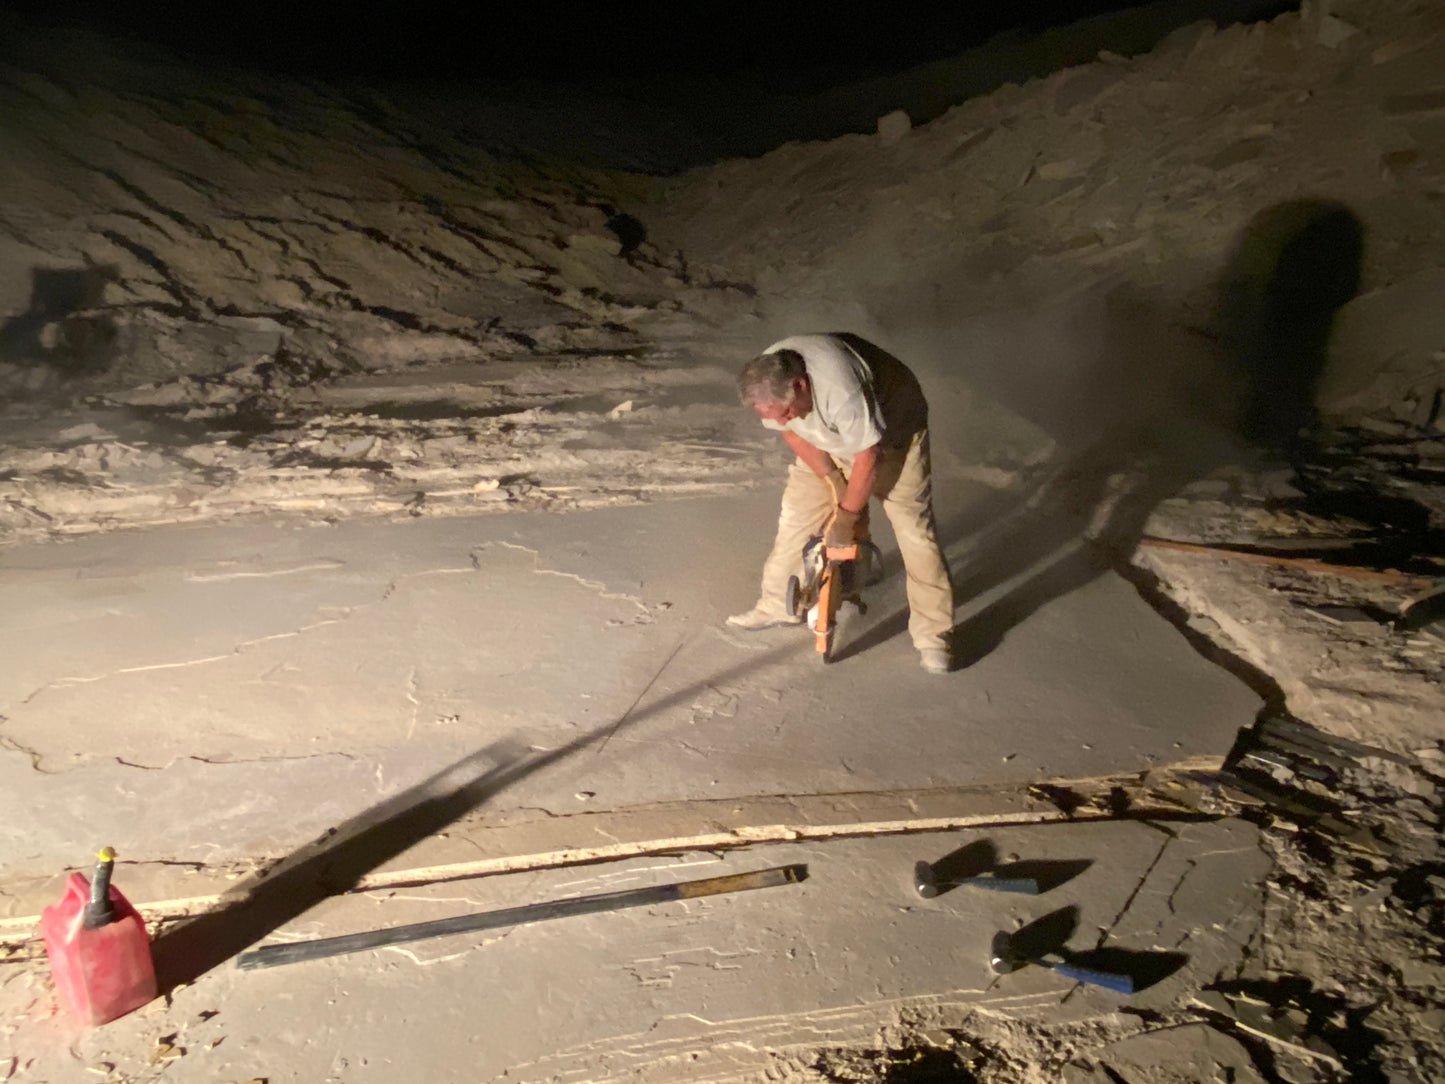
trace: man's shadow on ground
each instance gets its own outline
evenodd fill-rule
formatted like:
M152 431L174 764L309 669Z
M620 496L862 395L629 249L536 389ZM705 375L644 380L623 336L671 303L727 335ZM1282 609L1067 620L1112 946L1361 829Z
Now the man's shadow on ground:
M1211 311L1202 326L1192 325L1128 285L1108 285L1074 300L1073 334L1063 356L1041 356L1027 329L986 368L971 365L967 377L977 388L1044 429L1060 447L1053 465L1027 484L939 518L939 536L954 578L956 609L993 594L952 631L955 667L967 667L990 654L1012 630L1045 605L1113 570L1141 582L1129 561L1155 508L1190 483L1244 456L1273 452L1293 462L1306 448L1335 315L1358 290L1364 230L1352 211L1337 203L1301 199L1271 207L1250 220L1217 282ZM838 658L860 653L906 630L906 608L873 623L839 652ZM1268 698L1279 693L1267 676L1239 674ZM931 423L938 447L949 439L944 418Z
M516 740L494 743L456 761L415 786L360 813L229 890L216 909L167 925L151 943L158 989L163 995L193 981L330 897L353 891L366 875L479 808L525 778L585 751L603 752L613 735L671 707L691 702L704 688L739 677L769 662L803 650L804 645L790 641L760 656L751 657L731 668L675 690L640 707L652 683L616 721L594 729L555 749L535 752Z

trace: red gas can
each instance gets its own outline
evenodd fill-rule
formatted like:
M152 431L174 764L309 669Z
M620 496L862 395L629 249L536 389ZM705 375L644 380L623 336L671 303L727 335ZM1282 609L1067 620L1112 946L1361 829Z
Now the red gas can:
M156 996L156 982L144 921L119 891L109 884L115 853L107 847L100 852L93 882L77 871L70 874L60 901L42 911L41 927L56 988L83 1024L96 1025L110 1021L147 1003Z

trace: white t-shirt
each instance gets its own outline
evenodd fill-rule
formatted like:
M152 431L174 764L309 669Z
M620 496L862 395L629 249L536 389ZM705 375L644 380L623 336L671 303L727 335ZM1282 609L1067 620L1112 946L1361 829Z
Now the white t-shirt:
M782 424L765 419L761 424L770 429L791 431L812 445L829 454L851 456L881 442L885 425L872 371L862 357L838 336L827 334L807 334L788 337L768 347L763 353L774 353L784 349L793 350L802 356L812 389L813 407L807 415Z

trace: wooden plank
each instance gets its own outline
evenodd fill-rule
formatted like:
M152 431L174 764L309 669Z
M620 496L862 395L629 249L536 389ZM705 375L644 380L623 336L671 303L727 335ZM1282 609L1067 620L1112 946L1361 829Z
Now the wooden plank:
M1153 794L1177 774L1218 770L1222 758L1200 757L1166 768L1151 769L1148 786L1140 787L1140 773L1047 782L1101 797L1098 806L1087 805L1070 814L1028 793L1032 782L1002 786L746 798L668 803L514 824L481 824L448 833L447 838L428 841L450 854L483 853L483 857L416 864L425 847L407 852L413 864L377 870L359 879L346 891L356 893L690 851L713 851L780 842L1120 819L1179 813L1184 805ZM215 892L146 899L131 892L133 904L149 923L169 921L231 906L248 896L247 881L234 882L234 870L205 871L218 886ZM18 945L38 936L38 913L0 917L0 945ZM1133 803L1124 818L1115 818L1104 799L1115 786L1130 790ZM578 842L599 837L611 841L587 847Z

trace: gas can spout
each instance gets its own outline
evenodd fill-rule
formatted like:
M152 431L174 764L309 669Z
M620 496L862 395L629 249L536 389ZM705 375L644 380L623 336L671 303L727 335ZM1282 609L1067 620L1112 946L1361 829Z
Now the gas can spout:
M114 908L111 902L109 888L116 854L113 849L107 846L97 852L97 861L91 881L88 900L84 910L83 919L85 926L92 929L105 925L113 920L115 916Z

